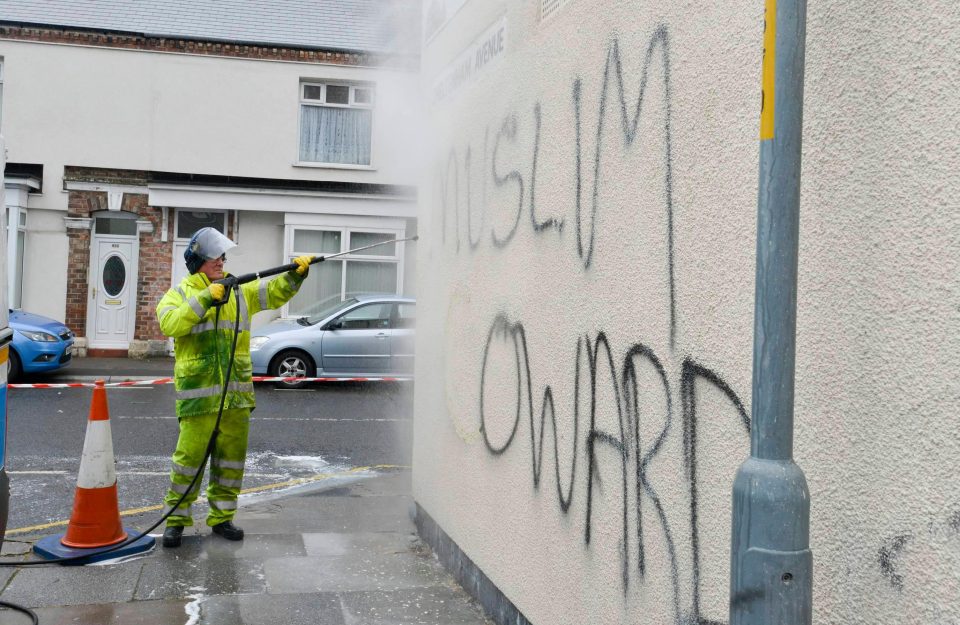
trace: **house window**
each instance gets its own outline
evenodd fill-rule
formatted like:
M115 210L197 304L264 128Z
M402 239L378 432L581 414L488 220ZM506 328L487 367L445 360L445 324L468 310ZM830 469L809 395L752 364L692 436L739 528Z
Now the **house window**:
M112 235L137 236L137 215L132 213L117 211L106 212L102 211L97 213L94 225L94 233L98 235Z
M190 211L178 210L176 216L177 221L175 238L180 239L189 239L200 229L204 227L212 227L224 234L226 233L226 212Z
M373 88L368 85L322 83L302 83L301 87L299 161L312 163L369 166L371 162Z
M338 302L359 294L376 293L399 294L401 287L401 277L402 249L395 244L387 244L312 265L308 277L302 285L296 298L289 302L286 315L296 317L313 314ZM401 237L403 232L382 230L297 226L292 228L291 247L288 251L288 261L302 254L329 255Z

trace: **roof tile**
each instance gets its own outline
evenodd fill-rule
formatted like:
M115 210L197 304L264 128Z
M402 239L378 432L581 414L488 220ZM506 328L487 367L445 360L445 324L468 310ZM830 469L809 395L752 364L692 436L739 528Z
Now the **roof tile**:
M419 46L419 0L71 0L0 0L0 21L132 32L164 37L222 40L278 46L340 49L365 52L417 53Z

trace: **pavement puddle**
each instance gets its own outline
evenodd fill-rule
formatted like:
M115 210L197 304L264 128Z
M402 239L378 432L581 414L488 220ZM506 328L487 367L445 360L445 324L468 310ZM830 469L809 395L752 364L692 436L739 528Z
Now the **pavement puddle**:
M200 587L193 587L189 589L195 592L186 596L187 599L191 599L190 603L185 604L184 609L188 619L185 625L195 625L199 622L201 615L201 605L206 601L207 597L199 592L207 589Z

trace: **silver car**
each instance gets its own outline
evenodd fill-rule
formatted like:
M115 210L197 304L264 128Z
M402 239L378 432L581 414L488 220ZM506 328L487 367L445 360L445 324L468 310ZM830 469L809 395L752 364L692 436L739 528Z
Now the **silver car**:
M412 376L414 363L415 299L392 295L358 295L328 307L314 314L295 319L274 321L252 331L250 345L254 376L305 377L355 377Z

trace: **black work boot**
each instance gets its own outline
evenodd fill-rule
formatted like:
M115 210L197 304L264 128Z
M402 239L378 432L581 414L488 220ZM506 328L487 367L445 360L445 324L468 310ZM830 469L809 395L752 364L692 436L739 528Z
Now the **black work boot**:
M183 530L184 530L183 526L167 526L163 534L162 541L162 546L165 548L175 548L181 545Z
M236 526L230 521L226 521L219 524L212 526L212 532L232 541L239 541L244 539L244 530Z

